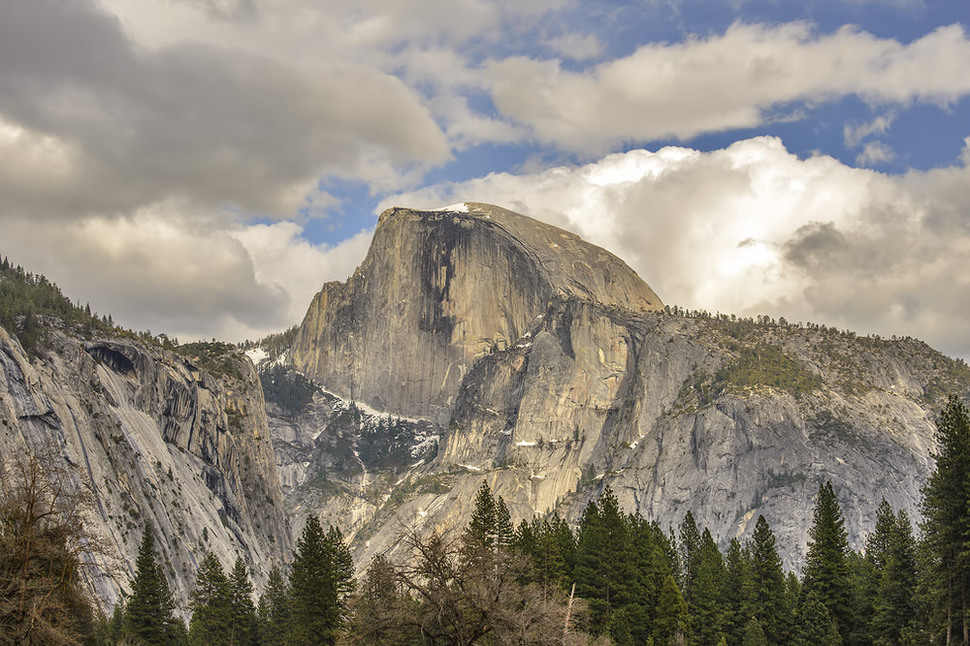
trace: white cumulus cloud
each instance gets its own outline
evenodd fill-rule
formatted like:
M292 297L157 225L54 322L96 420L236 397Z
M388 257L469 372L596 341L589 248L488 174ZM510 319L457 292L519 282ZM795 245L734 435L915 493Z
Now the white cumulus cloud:
M964 323L970 316L970 278L964 269L970 265L970 169L964 166L893 176L847 166L825 155L802 159L788 152L779 139L762 137L738 142L725 149L705 153L678 147L613 154L584 166L559 167L531 174L495 174L462 183L444 184L386 200L382 206L397 204L426 208L465 200L492 202L568 229L624 258L665 302L690 308L750 315L765 314L885 335L917 335L952 355L970 356Z
M758 126L772 119L771 110L793 102L818 103L854 94L873 104L897 104L918 101L947 105L970 92L970 75L965 74L970 55L970 42L960 24L940 28L908 44L877 37L849 26L827 35L815 35L809 24L801 22L774 26L736 23L721 34L704 38L692 37L680 43L658 43L642 46L629 56L602 63L587 72L564 69L559 60L539 60L522 56L493 61L488 69L494 103L505 116L530 127L538 139L565 149L590 154L604 152L626 141L647 141L671 137L686 139L703 133Z

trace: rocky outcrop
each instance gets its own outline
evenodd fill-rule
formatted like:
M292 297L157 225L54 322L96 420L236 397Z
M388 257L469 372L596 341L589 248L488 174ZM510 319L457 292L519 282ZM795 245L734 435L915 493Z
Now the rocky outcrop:
M640 312L659 309L663 305L646 284L618 258L570 233L494 206L470 204L439 211L389 210L383 214L367 257L346 283L328 283L313 299L290 354L294 366L335 394L409 417L425 417L444 423L450 418L456 395L469 370L490 353L510 348L545 313L551 302L579 299L606 307Z
M340 397L364 402L394 419L425 418L440 431L436 457L385 474L379 469L355 473L350 462L318 466L306 449L299 456L325 496L288 498L319 509L351 531L361 563L377 552L393 551L403 528L457 527L467 522L476 490L485 479L508 503L517 520L556 508L575 521L588 500L610 485L628 511L637 510L664 526L678 526L688 510L722 542L748 535L760 513L771 523L788 566L800 565L816 493L821 482L831 480L843 505L852 544L861 546L882 497L917 518L919 491L929 471L935 414L948 392L970 395L970 370L919 342L864 338L816 326L795 326L765 318L755 321L663 310L655 294L618 259L557 229L494 207L475 204L427 213L395 208L382 215L369 256L346 284L327 284L311 305L291 351L291 364ZM359 436L330 417L302 434L319 444L343 437L350 456ZM291 434L305 422L299 416L286 422ZM293 492L307 486L310 478L296 479Z
M85 339L58 327L53 319L45 341L30 357L8 332L0 327L0 454L6 463L29 450L59 460L73 475L73 487L89 487L95 496L88 528L110 546L104 564L115 576L100 576L91 582L104 606L109 609L129 587L135 555L145 527L151 528L174 593L184 612L199 560L211 549L229 568L238 555L248 563L258 586L264 581L271 567L290 553L291 539L281 500L279 481L257 375L250 361L227 346L208 344L182 347L183 355L134 338L118 337Z

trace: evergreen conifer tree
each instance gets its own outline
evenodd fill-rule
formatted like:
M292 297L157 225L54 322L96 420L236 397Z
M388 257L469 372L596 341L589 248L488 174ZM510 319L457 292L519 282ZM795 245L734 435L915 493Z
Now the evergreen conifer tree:
M666 644L672 640L680 639L685 640L689 637L689 618L687 605L672 575L667 575L661 590L655 615L653 636L655 644Z
M723 603L724 617L724 629L727 643L731 646L739 646L743 640L745 628L749 620L753 615L753 590L750 555L747 547L742 547L741 543L735 538L730 542L725 559L725 579Z
M696 575L700 557L701 535L692 512L688 510L680 528L680 548L681 564L683 577L681 589L685 599L690 607L694 579Z
M916 559L916 546L908 516L902 509L895 517L886 545L884 563L879 575L877 591L875 598L871 633L873 643L879 646L886 646L903 643L903 638L907 631L916 621L917 564Z
M709 531L705 528L701 540L693 584L693 596L688 606L690 617L692 643L705 646L715 645L722 633L723 613L722 603L723 595L723 585L725 578L725 569L722 557Z
M177 643L184 635L184 625L174 615L175 604L164 572L155 558L153 533L150 528L146 527L136 560L136 569L132 587L132 594L125 608L125 632L133 639L149 646L164 646Z
M270 572L265 590L260 599L258 611L258 617L260 640L261 646L285 646L290 619L290 600L286 582L278 567L274 567Z
M252 599L253 588L249 578L249 572L241 558L237 557L232 571L228 578L228 585L230 596L231 621L229 630L231 646L248 646L256 639L256 618L255 609Z
M774 641L770 643L762 626L757 617L751 617L745 627L744 636L742 642L742 646L767 646Z
M345 599L353 584L353 566L351 557L339 531L333 527L325 535L317 517L310 516L298 541L290 579L292 594L290 643L303 645L334 644L345 617Z
M611 489L607 488L597 503L589 502L580 523L577 545L577 559L574 574L577 594L588 602L591 631L598 635L604 630L612 612L628 603L631 597L633 555L629 529L624 515L620 512L618 502Z
M190 603L192 614L189 624L189 642L195 646L218 646L230 644L231 606L231 598L229 582L217 557L211 552L207 552L200 563L197 574L195 586L191 594Z
M954 396L949 399L937 422L937 440L936 466L923 490L923 533L927 551L929 571L928 578L932 588L931 597L937 600L938 618L934 620L944 632L947 646L960 637L964 644L970 643L970 544L970 451L970 416L965 405Z
M806 590L801 599L794 638L791 643L795 646L841 646L843 642L837 624L825 604L820 600L819 596L815 590Z
M825 605L834 620L843 639L850 634L852 626L852 603L847 536L841 509L830 481L820 486L813 514L813 524L809 531L810 538L804 571L804 591L815 593L819 601Z
M769 643L775 644L786 643L788 635L788 629L791 622L790 611L786 603L784 572L781 559L777 552L775 537L768 523L760 514L749 547L752 583L752 613L758 620Z

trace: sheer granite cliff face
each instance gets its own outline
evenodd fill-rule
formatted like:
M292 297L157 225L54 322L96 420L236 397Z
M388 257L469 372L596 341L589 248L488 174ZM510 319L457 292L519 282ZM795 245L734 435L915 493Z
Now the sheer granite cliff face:
M486 354L512 346L554 302L575 299L633 311L649 311L663 307L658 297L621 260L570 233L494 206L472 204L451 210L425 212L393 208L382 215L366 260L346 283L329 283L314 297L290 354L295 367L338 395L407 416L448 421L459 388L468 371Z
M262 584L271 567L289 554L291 543L259 382L251 361L232 351L205 368L206 357L186 357L140 341L120 337L86 340L54 328L36 357L28 357L16 339L0 327L0 455L6 464L27 450L50 456L69 468L76 486L90 487L95 496L88 527L109 545L106 565L120 568L114 578L104 577L90 582L108 610L129 587L135 555L146 525L155 533L158 552L183 613L199 562L209 549L229 568L238 555L251 567L255 583Z
M870 339L823 328L665 312L655 294L618 259L559 230L494 207L473 205L428 213L395 208L382 216L369 255L347 284L329 284L313 301L291 352L291 362L331 392L369 405L404 426L425 417L440 436L435 456L386 469L359 459L360 427L319 412L289 420L275 442L299 466L286 500L300 514L322 512L353 537L359 560L395 549L403 528L460 528L470 517L474 494L483 480L506 499L516 520L554 509L576 521L586 503L609 485L629 512L636 510L665 527L679 525L688 510L725 545L733 536L748 537L760 513L771 523L788 566L800 565L818 484L831 479L843 506L852 543L861 546L882 497L917 518L919 493L930 467L934 415L947 392L970 394L970 370L918 342ZM287 441L284 435L304 437L302 446Z

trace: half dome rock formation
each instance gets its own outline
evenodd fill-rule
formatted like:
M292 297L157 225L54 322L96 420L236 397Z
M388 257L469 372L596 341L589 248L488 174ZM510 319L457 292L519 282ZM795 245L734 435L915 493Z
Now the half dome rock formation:
M920 489L930 469L935 415L949 393L970 394L970 369L917 341L865 338L820 326L696 313L668 307L619 259L571 234L494 206L468 204L435 211L392 209L382 214L368 257L346 283L328 283L313 300L289 354L291 363L326 389L303 414L270 421L291 514L321 513L352 537L361 564L373 554L393 550L403 528L460 528L470 517L474 494L484 479L507 502L516 521L554 508L574 522L587 502L610 485L627 511L637 511L664 527L679 526L688 510L722 543L749 535L760 513L771 523L786 563L798 567L804 553L814 497L821 483L831 480L844 508L851 543L861 546L882 497L917 518Z
M622 260L568 232L495 206L473 203L431 211L396 208L383 212L367 257L346 283L329 283L314 297L290 354L294 366L336 394L405 416L448 422L460 385L468 372L482 357L520 343L554 303L579 301L602 308L642 312L659 310L664 306L654 292Z

